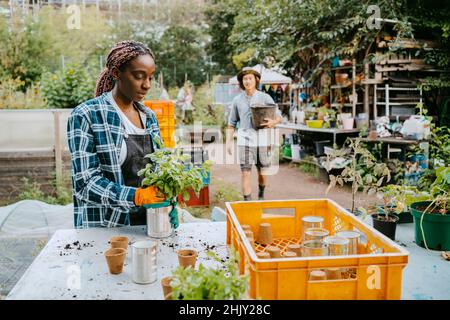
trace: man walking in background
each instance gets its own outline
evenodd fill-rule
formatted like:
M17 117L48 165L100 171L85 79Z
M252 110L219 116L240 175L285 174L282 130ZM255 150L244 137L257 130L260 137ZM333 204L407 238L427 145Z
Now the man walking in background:
M237 137L237 144L241 174L242 192L246 201L251 200L251 175L252 165L255 164L258 172L258 184L259 188L258 199L263 201L265 188L267 181L267 171L271 166L271 137L276 124L281 122L281 111L277 108L275 120L266 118L262 125L266 128L257 130L253 129L251 106L256 104L263 105L275 105L273 99L267 94L257 90L262 75L256 70L246 67L241 70L237 76L240 87L243 91L237 96L233 100L228 121L227 138L227 150L229 154L232 154L234 147L234 131L239 121L239 127Z

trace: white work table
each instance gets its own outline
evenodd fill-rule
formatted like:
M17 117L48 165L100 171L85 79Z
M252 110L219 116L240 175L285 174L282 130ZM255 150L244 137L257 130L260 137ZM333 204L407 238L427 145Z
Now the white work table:
M132 283L132 259L130 246L122 275L110 275L103 252L109 248L108 240L115 235L127 235L131 242L150 239L146 234L145 227L109 228L99 228L80 230L61 230L57 231L9 294L6 299L78 299L82 300L103 299L125 300L130 299L163 299L160 279L171 274L178 265L176 250L180 248L196 248L199 252L197 267L201 263L206 266L220 266L207 255L208 248L217 253L225 261L228 257L228 249L226 245L226 222L214 222L210 223L181 223L174 237L158 240L157 260L158 270L158 280L151 284L143 285ZM408 264L403 271L402 292L402 299L411 300L450 299L449 285L450 281L450 263L441 258L439 251L428 251L414 244L414 223L397 225L397 242L410 252ZM77 269L79 276L79 289L76 285ZM72 244L76 241L80 242L80 249ZM63 249L69 243L72 249Z
M69 299L79 300L106 299L120 300L135 299L163 299L163 295L160 280L171 273L179 265L176 250L183 248L195 248L199 253L197 268L200 263L206 266L221 265L206 255L208 250L214 251L225 261L228 256L228 250L226 244L226 222L214 222L212 223L188 223L180 224L175 236L154 241L158 242L157 257L157 281L151 284L137 284L132 281L132 263L131 246L129 246L123 272L117 276L109 273L104 253L110 246L108 242L112 236L126 235L131 243L141 240L153 240L146 235L146 228L140 226L117 228L103 228L58 230L53 236L23 276L9 294L6 299L42 299L46 300ZM69 244L71 249L65 248Z

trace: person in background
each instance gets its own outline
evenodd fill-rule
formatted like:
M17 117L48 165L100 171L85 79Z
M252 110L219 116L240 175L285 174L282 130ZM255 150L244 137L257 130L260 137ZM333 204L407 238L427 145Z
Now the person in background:
M184 85L179 91L178 95L177 96L177 103L179 106L181 110L181 121L185 124L192 124L193 122L193 115L194 107L192 103L193 99L192 87L192 83L190 81L186 81Z
M255 164L258 172L258 187L259 185L258 200L264 199L264 193L267 182L267 172L271 165L271 138L275 125L281 122L281 113L277 106L276 116L274 120L266 118L263 124L265 128L257 131L253 128L251 106L255 104L271 105L275 105L274 100L267 94L257 90L261 77L259 72L249 67L245 67L238 73L237 78L242 92L233 99L230 113L228 121L227 138L227 151L231 155L234 149L234 131L239 121L239 128L237 136L237 143L240 167L241 169L241 180L243 196L246 201L251 200L251 175L252 165Z
M142 205L160 202L164 200L155 186L141 188L141 179L137 173L151 161L143 156L152 153L163 146L157 119L153 111L140 103L150 88L156 68L154 55L150 49L141 43L133 41L121 41L114 46L107 57L106 67L99 76L96 87L96 97L79 105L72 111L68 121L68 144L71 155L74 210L74 224L76 228L105 227L113 227L129 225L146 225L146 210Z

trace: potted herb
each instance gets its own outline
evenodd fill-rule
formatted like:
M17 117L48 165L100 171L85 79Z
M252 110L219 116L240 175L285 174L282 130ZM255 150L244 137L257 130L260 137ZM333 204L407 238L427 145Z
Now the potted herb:
M172 299L177 300L235 300L247 298L248 276L244 275L239 275L237 260L237 255L233 252L227 263L222 268L204 267L201 263L197 271L192 268L184 268L180 267L175 270L172 275L171 285L172 289ZM222 260L213 252L209 250L208 255L218 262Z
M180 150L174 152L168 149L164 149L145 156L146 158L150 158L151 163L137 173L140 176L144 176L141 186L156 186L167 199L175 199L180 193L185 200L189 200L189 194L188 189L191 188L198 194L203 186L203 178L206 178L211 166L211 161L207 160L200 166L194 166L190 161L190 155L182 154Z
M198 195L203 186L203 179L207 177L212 163L208 160L204 162L201 166L194 166L190 161L190 155L182 154L180 150L173 151L166 149L161 149L145 156L146 158L150 158L151 162L138 172L138 176L143 176L142 186L156 186L162 194L167 200L159 204L145 205L146 209L157 209L161 212L171 206L172 208L169 214L171 218L171 223L174 228L178 227L177 209L177 198L180 194L184 201L188 201L190 197L189 190L191 189Z
M414 218L415 228L415 239L417 244L428 249L443 250L450 250L450 167L441 167L436 169L436 178L430 189L431 201L422 201L411 204L411 212Z

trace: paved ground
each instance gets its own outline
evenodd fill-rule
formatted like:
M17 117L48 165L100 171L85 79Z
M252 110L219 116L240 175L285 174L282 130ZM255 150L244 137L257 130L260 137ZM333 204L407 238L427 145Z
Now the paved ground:
M265 200L278 199L293 199L316 198L331 198L347 208L351 208L351 193L350 188L346 188L336 187L326 194L327 183L319 181L318 179L308 174L301 172L297 167L287 163L280 164L278 172L268 178L268 183L265 192ZM240 169L238 165L215 165L212 170L213 179L217 179L217 181L224 181L234 186L237 190L241 191L240 173ZM356 207L361 206L366 206L373 203L377 200L374 196L371 197L358 193L356 197ZM253 167L252 176L252 195L253 199L257 199L258 188L257 175L257 171ZM215 193L217 189L217 184L214 180L210 187L211 194Z

